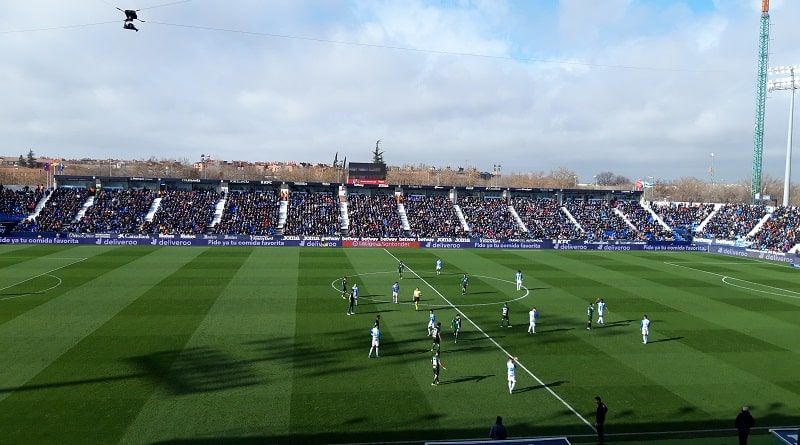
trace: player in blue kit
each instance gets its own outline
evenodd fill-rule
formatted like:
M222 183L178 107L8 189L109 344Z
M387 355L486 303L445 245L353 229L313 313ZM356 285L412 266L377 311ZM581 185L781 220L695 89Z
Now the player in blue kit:
M433 309L432 308L429 312L429 321L427 327L428 336L432 336L432 333L436 326L436 316Z
M376 358L380 357L379 353L380 335L380 329L376 324L370 331L371 339L371 347L368 356L370 358L372 358L372 353L374 350Z

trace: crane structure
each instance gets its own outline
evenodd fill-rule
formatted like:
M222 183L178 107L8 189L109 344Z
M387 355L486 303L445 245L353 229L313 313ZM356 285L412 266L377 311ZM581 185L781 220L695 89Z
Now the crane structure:
M755 203L760 200L761 196L762 159L763 151L764 127L765 106L767 87L768 61L769 49L769 29L770 25L769 6L769 0L762 0L761 5L760 33L759 42L756 102L756 111L751 179L751 202Z

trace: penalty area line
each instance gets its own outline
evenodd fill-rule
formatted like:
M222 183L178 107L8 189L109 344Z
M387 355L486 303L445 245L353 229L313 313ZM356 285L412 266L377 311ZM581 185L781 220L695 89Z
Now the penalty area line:
M429 288L447 303L447 305L461 313L464 319L467 321L494 345L508 357L514 357L492 337L465 314L458 309L457 306L450 301L431 284L412 269L406 265L406 268ZM517 360L515 360L523 370L537 382L542 387L584 423L596 432L596 430L594 426L574 408L531 371L523 364ZM386 249L382 249L394 259L399 262L398 258Z
M0 292L14 287L27 282L43 276L47 276L54 272L81 262L89 258L81 258L73 262L53 269L39 274L17 282L4 287L0 288ZM22 295L18 296L0 299L0 301L12 299L21 297ZM59 277L54 277L59 281L59 285L62 283ZM44 290L46 291L52 289L53 287Z

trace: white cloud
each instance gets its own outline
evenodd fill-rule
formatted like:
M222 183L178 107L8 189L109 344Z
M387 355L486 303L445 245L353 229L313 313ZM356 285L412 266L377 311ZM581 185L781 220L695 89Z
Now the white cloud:
M643 175L670 178L705 175L709 152L715 152L716 174L731 181L749 178L752 151L759 16L749 1L720 2L714 10L693 11L690 3L673 3L659 11L652 3L624 0L609 2L564 1L552 10L537 4L490 0L437 3L418 1L269 1L191 2L143 10L139 33L121 30L121 14L103 0L65 9L56 0L33 0L8 4L1 31L113 22L109 24L51 30L1 34L0 97L0 131L4 136L2 154L16 156L30 148L41 154L75 157L198 158L202 152L223 159L329 161L336 151L354 161L368 160L375 141L381 138L386 160L393 164L473 165L484 171L501 162L505 173L575 169L583 181L602 170L634 178ZM773 94L768 101L764 170L782 176L789 95ZM783 64L800 63L796 31L789 18L800 14L798 3L773 1L772 59ZM142 0L142 9L164 3L153 0Z

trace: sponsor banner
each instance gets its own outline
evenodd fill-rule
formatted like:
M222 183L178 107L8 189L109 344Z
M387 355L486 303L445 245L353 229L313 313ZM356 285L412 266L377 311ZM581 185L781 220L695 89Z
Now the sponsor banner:
M420 241L383 240L366 240L344 239L342 242L342 247L367 247L390 248L420 248Z
M700 246L687 244L678 244L660 243L658 244L649 244L644 246L642 250L651 251L687 251L708 252L708 246L704 245Z
M44 244L48 245L59 244L93 244L92 240L88 239L74 239L66 238L44 237L38 238L16 237L0 237L0 244Z
M796 257L780 252L769 252L756 250L752 250L742 247L735 247L724 245L713 244L709 246L709 252L723 255L749 258L786 263L793 264Z
M486 240L482 240L477 242L472 243L467 247L486 249L484 248L495 249L550 249L554 247L551 242L530 242L518 241L514 242L510 241L484 242Z
M474 247L474 243L468 242L456 241L450 238L438 238L435 240L429 240L424 242L420 242L420 247L426 248L445 249L453 249L470 248Z
M224 236L199 235L195 236L167 236L150 237L143 235L115 235L101 234L90 236L83 234L69 237L41 236L12 237L0 235L0 244L23 244L27 245L42 244L64 244L124 246L249 247L303 247L320 248L333 247L382 248L483 249L530 249L631 251L690 251L707 252L794 264L798 255L750 250L745 248L723 245L697 245L681 243L656 242L646 243L613 243L560 240L550 241L529 241L491 240L469 241L463 238L428 238L423 241L405 238L385 239L362 239L331 237L320 237Z

